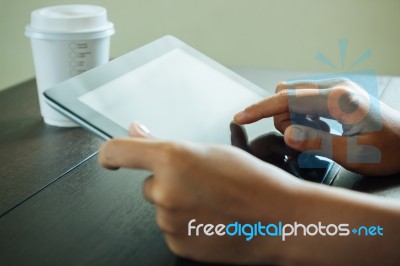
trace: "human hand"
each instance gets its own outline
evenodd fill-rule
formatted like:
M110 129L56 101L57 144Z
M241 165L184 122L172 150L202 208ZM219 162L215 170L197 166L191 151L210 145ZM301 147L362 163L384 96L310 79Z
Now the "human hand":
M240 124L252 123L263 118L274 116L275 127L284 134L285 143L290 147L299 151L325 156L332 159L348 169L362 174L375 175L386 175L400 172L400 166L396 154L399 154L400 146L400 114L383 103L369 95L366 91L356 84L346 79L331 79L318 81L300 81L278 84L275 95L260 102L248 107L243 111L235 115L235 121ZM329 133L329 126L318 118L321 117L334 119L342 124L343 134L340 136Z
M247 242L244 237L218 236L206 236L203 232L198 236L188 236L188 222L196 218L194 225L202 224L228 224L236 221L244 223L268 222L287 221L293 220L294 192L301 186L301 182L281 169L263 162L235 147L203 145L190 143L182 143L163 141L153 138L148 131L137 125L133 125L130 129L131 139L114 139L106 143L100 151L99 159L102 166L113 169L123 167L145 169L152 171L153 175L146 180L144 186L145 197L156 206L156 222L163 232L168 245L173 252L180 256L200 261L251 264L277 263L286 255L285 250L291 246L276 237L259 237Z

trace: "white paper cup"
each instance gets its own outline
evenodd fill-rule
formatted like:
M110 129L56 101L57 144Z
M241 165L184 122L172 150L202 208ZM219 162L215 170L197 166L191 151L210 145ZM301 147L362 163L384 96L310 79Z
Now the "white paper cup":
M107 13L105 8L99 6L85 5L65 5L48 7L36 10L31 13L31 24L25 27L25 35L30 37L35 68L39 99L41 114L46 124L63 127L72 127L78 125L56 111L45 102L43 92L47 89L69 78L84 72L94 67L109 61L110 37L115 33L113 24L107 20Z

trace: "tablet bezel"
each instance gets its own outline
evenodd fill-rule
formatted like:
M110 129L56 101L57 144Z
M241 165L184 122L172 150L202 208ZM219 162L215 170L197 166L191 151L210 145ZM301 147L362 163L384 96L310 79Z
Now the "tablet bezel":
M215 61L196 50L173 36L167 35L144 46L111 61L61 83L45 91L44 94L46 101L57 110L74 121L106 140L115 137L124 137L128 136L127 130L94 110L79 100L79 97L125 74L130 72L159 57L177 48L181 49L209 66L264 98L269 94L266 91Z

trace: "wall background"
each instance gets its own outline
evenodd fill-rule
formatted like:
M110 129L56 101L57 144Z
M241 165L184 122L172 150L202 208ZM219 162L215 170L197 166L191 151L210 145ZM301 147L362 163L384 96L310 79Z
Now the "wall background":
M315 59L315 54L319 51L328 56L335 63L341 66L338 39L348 39L347 64L351 64L369 47L374 55L354 70L373 67L379 74L392 75L400 75L400 0L304 0L300 1L280 0L107 0L83 0L79 1L63 0L0 0L0 90L34 77L34 69L29 40L24 35L24 26L29 23L31 11L44 6L71 3L96 4L107 8L110 21L114 22L117 33L112 37L111 48L111 57L117 57L166 34L174 35L227 66L239 66L259 68L302 70L309 71L325 72L334 70Z

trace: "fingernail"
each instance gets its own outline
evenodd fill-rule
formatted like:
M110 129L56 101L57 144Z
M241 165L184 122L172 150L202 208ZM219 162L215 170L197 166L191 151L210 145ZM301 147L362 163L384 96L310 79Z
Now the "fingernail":
M147 127L141 124L137 123L134 123L130 125L129 131L133 132L135 131L140 134L144 136L146 136L150 134L150 132Z
M149 129L145 126L141 124L136 124L137 129L139 132L145 134L143 135L148 135L150 133Z
M292 125L291 130L290 142L294 144L298 144L305 140L306 136L304 131L301 127L293 126Z

